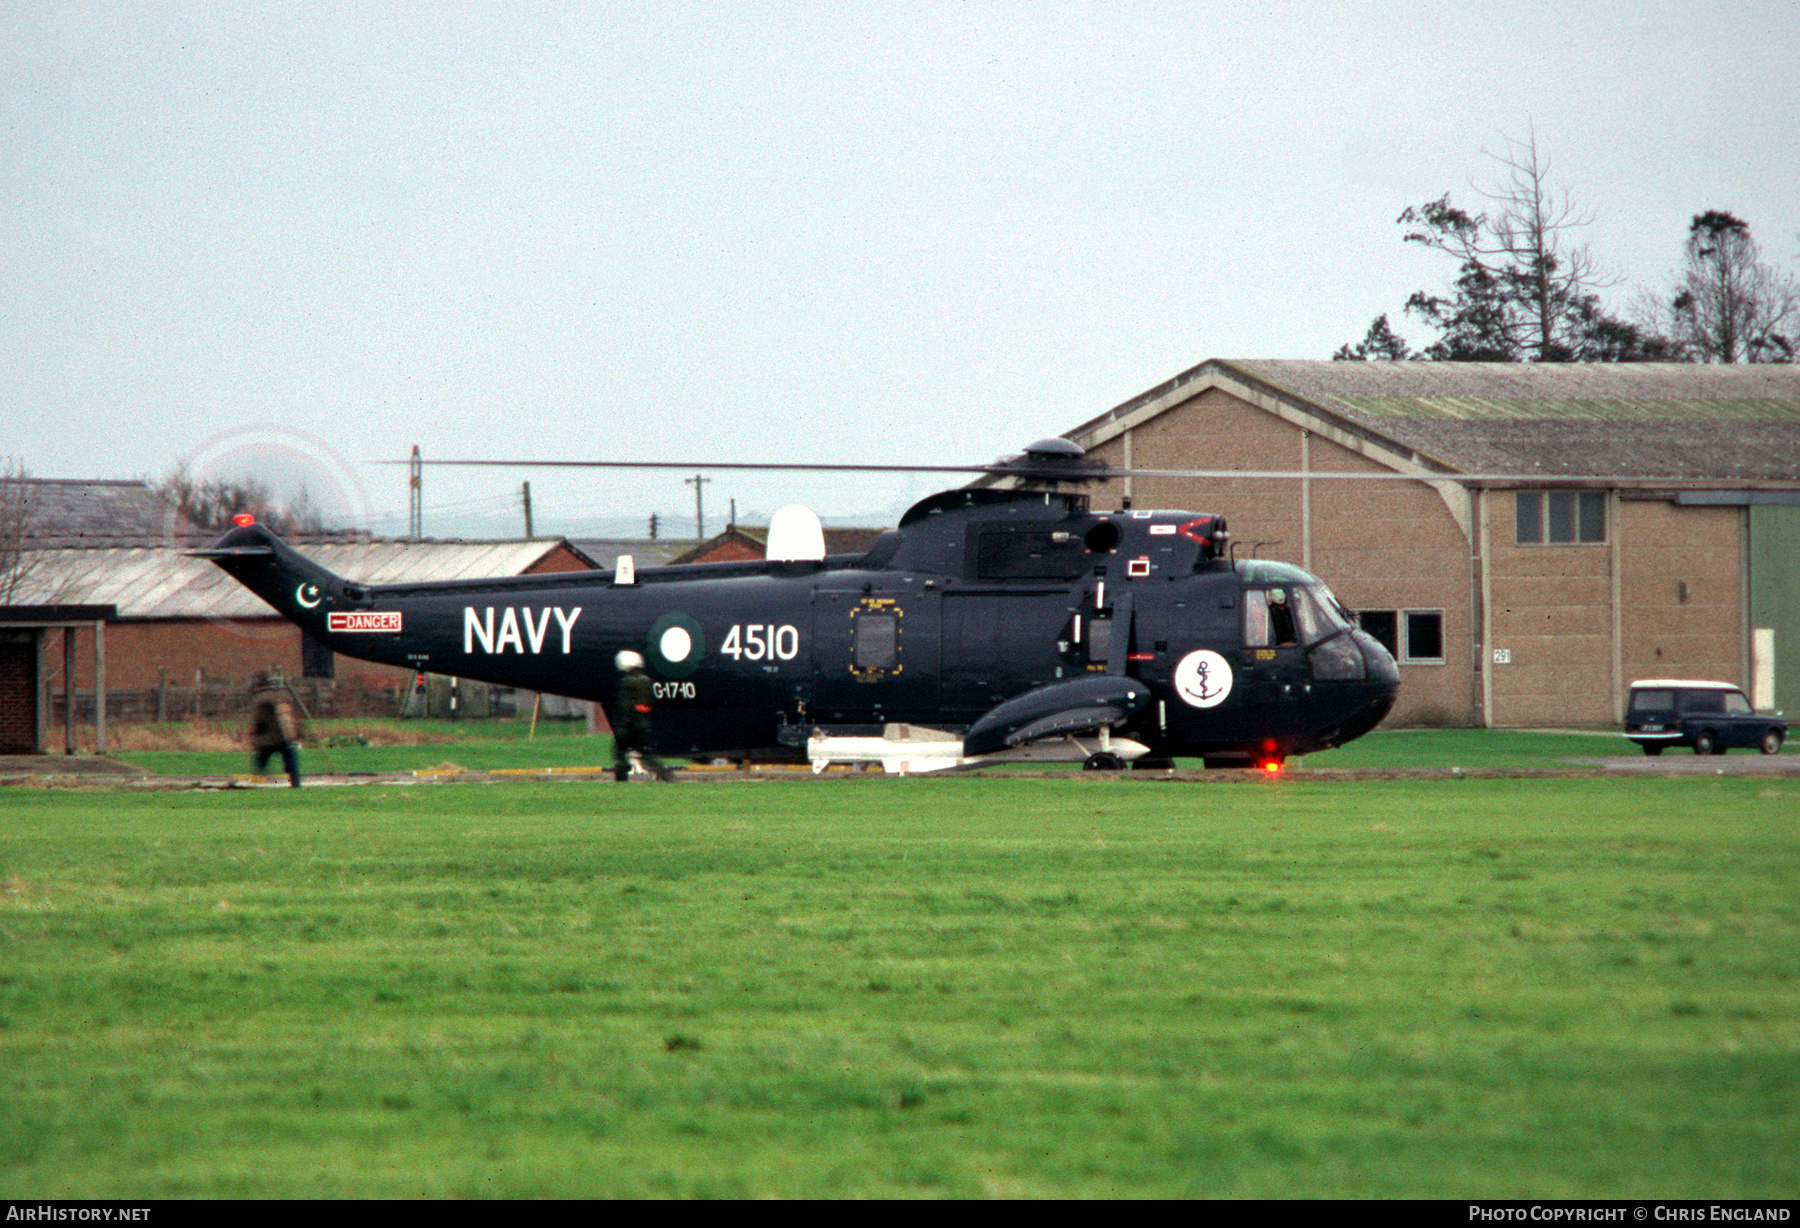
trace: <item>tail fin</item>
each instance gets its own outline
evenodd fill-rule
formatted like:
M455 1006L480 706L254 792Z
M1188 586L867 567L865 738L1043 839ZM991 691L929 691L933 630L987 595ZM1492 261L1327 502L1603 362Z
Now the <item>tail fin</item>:
M345 590L356 588L341 577L299 554L263 525L253 524L233 528L210 548L185 552L191 557L207 558L263 599L280 614L323 640L326 632L326 605L342 605L353 596Z

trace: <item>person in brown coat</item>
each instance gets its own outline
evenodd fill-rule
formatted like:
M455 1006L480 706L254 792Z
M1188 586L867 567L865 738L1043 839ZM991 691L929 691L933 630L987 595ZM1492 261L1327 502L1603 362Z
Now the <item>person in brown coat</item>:
M281 687L260 673L251 679L253 698L250 738L253 749L253 770L260 775L272 756L279 753L289 776L291 787L301 787L297 755L300 727L292 702Z

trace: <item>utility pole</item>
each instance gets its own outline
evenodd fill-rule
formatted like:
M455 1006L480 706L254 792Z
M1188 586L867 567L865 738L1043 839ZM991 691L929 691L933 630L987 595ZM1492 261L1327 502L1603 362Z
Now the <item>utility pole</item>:
M412 448L410 464L409 495L409 534L412 540L419 541L422 534L422 460L419 446L415 444Z
M696 541L705 541L703 503L703 485L713 480L697 473L692 479L684 479L684 484L694 485L696 493Z
M522 490L524 521L524 535L527 540L533 538L533 523L530 481L525 481L522 485Z

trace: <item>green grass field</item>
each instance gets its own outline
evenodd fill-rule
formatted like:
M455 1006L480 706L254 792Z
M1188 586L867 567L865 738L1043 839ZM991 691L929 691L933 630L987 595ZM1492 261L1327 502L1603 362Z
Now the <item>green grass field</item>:
M1034 779L711 780L667 786L532 782L184 792L0 789L0 1193L9 1198L699 1196L874 1197L1792 1197L1800 1162L1800 782L1781 779L1264 781L1219 786L1084 774Z
M473 771L540 769L560 770L611 765L611 738L587 735L579 724L544 722L535 739L527 740L524 722L354 722L315 722L314 735L300 755L305 774L363 774L422 771L451 765ZM1477 769L1563 766L1568 759L1640 754L1616 732L1445 729L1377 731L1343 748L1291 760L1290 769L1450 767ZM130 749L111 756L153 772L178 776L229 776L249 771L247 750L158 750ZM377 745L336 744L347 740L339 729L372 729L378 731ZM54 771L58 760L54 755L45 759L46 770ZM1181 767L1199 769L1198 760L1181 762ZM398 738L420 738L424 741L400 742Z

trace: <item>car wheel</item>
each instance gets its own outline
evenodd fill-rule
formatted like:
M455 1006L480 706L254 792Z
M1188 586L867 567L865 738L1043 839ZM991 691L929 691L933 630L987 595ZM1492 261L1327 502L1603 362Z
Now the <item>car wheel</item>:
M1664 748L1661 744L1645 744L1641 747L1646 756L1656 756L1661 754Z
M1774 755L1780 752L1783 740L1781 732L1774 728L1768 728L1761 739L1760 748L1762 753L1766 755Z
M1696 755L1711 755L1721 753L1718 743L1716 734L1710 730L1704 730L1696 736L1694 744L1694 751Z

